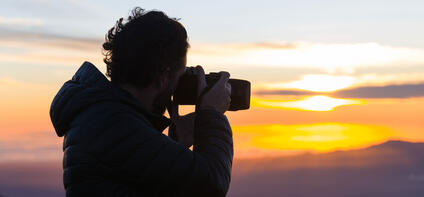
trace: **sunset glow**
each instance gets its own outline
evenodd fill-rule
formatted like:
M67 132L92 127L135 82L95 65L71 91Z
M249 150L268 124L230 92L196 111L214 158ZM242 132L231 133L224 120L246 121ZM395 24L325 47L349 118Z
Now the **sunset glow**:
M278 68L290 68L294 67L319 69L324 71L328 74L338 73L347 74L352 74L357 69L371 66L376 67L392 66L402 62L409 65L420 64L424 63L424 49L386 46L376 43L329 44L313 43L299 43L291 44L278 43L267 45L246 45L234 44L234 45L193 47L193 55L189 62L207 62L213 66L229 64L237 66L246 66Z
M352 105L363 104L364 101L355 100L351 99L340 99L332 98L328 96L316 95L318 96L314 96L306 97L300 100L295 100L283 101L263 99L256 98L252 99L252 105L263 107L273 108L290 109L306 110L313 111L331 111L340 106L347 105Z
M258 125L240 126L234 127L235 135L236 135L242 138L248 138L245 143L258 147L273 150L273 149L286 150L304 150L324 152L338 150L346 150L352 148L358 148L384 141L390 139L396 138L396 133L388 128L380 126L337 123L316 123L318 124L298 125Z
M279 83L275 84L270 84L268 88L275 89L288 88L292 88L311 91L318 92L328 92L342 89L351 86L355 81L354 77L344 76L321 75L304 75L301 80L280 84Z
M331 151L339 148L346 149L375 144L393 137L413 141L424 141L423 129L424 93L419 89L424 82L424 45L420 20L406 20L405 25L393 24L395 16L384 19L387 14L398 13L398 4L393 11L377 17L375 24L358 16L357 12L361 7L350 12L350 8L327 16L319 16L323 13L305 12L302 25L295 20L307 4L287 3L265 8L265 4L252 6L252 10L263 9L261 15L252 15L251 9L237 9L237 14L227 7L219 8L227 11L218 16L207 6L200 9L176 9L182 7L175 2L158 5L144 1L148 9L163 9L170 16L180 18L187 29L190 45L187 56L187 66L202 65L206 72L228 71L232 78L249 80L252 85L251 109L226 113L235 133L234 143L243 144L243 150L269 151L270 149L282 151L286 148L292 151L300 150ZM0 96L0 146L0 158L35 159L33 152L45 155L61 155L60 139L56 135L50 121L49 110L52 99L63 83L70 79L84 61L90 61L104 74L107 68L103 62L102 47L105 33L115 24L116 19L126 15L133 6L126 5L116 6L114 13L84 1L67 1L63 3L69 10L53 1L29 1L30 8L37 8L20 16L13 10L21 10L21 5L11 9L12 2L0 6L3 11L0 19L0 49ZM351 14L345 17L352 19L359 17L355 23L334 20L346 11ZM331 6L315 3L309 8L316 11L316 6L333 13ZM64 14L63 18L47 15L52 9ZM360 88L350 94L335 94L341 91L347 91L355 88ZM180 110L185 114L195 110L192 106ZM386 86L400 86L396 91ZM238 8L238 3L226 2ZM209 16L202 13L206 10L210 10ZM37 143L32 143L31 138L37 138ZM377 86L376 91L367 88ZM227 21L223 23L210 21ZM255 153L247 152L253 157ZM422 10L417 10L417 16ZM407 84L417 85L412 87Z

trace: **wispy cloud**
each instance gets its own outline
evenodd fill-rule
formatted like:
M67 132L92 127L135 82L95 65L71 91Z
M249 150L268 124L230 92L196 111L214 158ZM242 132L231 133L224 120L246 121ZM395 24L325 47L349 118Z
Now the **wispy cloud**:
M93 61L95 63L101 62L103 57L101 51L101 47L102 39L97 39L87 38L71 37L52 34L38 33L33 33L12 31L3 31L0 35L0 62L13 63L22 63L31 64L35 63L51 65L75 65L80 63L85 60Z
M3 29L0 33L0 42L7 44L10 43L14 44L17 47L25 47L25 44L38 44L43 47L50 46L57 48L66 48L87 50L91 50L95 48L99 48L103 40L99 39L83 37L73 37L60 35L56 34L46 33L39 33L31 32L15 31L8 29Z
M295 49L299 47L299 45L294 43L277 43L261 42L257 42L259 43L254 43L246 46L249 46L253 48L259 48L272 49L287 50L291 50Z
M335 44L305 43L287 43L283 42L269 43L264 42L252 43L203 43L192 43L192 47L189 52L188 65L195 65L199 64L206 65L210 68L220 68L223 64L227 67L236 68L247 68L254 70L269 68L276 69L281 69L281 73L286 69L317 69L324 73L331 74L337 73L354 74L356 69L367 67L378 67L382 69L387 66L400 68L412 65L424 65L424 49L386 46L375 43ZM91 57L96 56L101 60L101 45L104 37L92 38L71 37L45 33L23 32L12 31L3 29L0 33L0 43L4 46L35 51L42 54L45 51L39 49L48 47L60 50L66 49L67 51L62 54L72 58L79 52L84 51L85 57ZM39 57L45 56L54 60L62 58L67 61L68 57L60 56L53 57L57 54L47 52ZM88 55L87 56L87 52L92 52Z
M420 84L411 84L397 85L377 86L361 87L343 90L337 91L331 94L336 97L349 98L404 98L419 97L424 96L424 83Z
M301 90L284 89L276 90L259 90L254 93L260 95L314 95L320 94L321 95L326 95L339 98L405 98L420 97L424 96L424 83L420 83L418 84L409 84L397 85L375 86L365 86L352 88L348 89L344 89L329 93L319 93L311 91Z
M254 94L259 95L290 95L294 96L305 95L310 95L323 94L321 93L315 92L303 90L294 90L283 89L279 90L259 90L254 92Z
M56 159L61 158L62 151L61 146L62 139L56 136L53 131L28 131L24 133L16 134L12 137L6 136L3 134L0 140L0 162L4 161L19 160L35 160ZM9 133L12 131L8 131Z
M418 48L395 47L383 45L376 43L335 44L305 43L282 44L262 43L254 43L250 44L203 45L200 47L193 47L191 56L191 60L195 62L203 62L215 65L228 65L244 67L249 66L257 67L290 68L317 68L329 73L334 73L336 72L350 74L354 73L357 68L370 67L394 66L402 67L410 65L419 65L424 64L424 49Z
M202 64L207 71L226 70L231 72L234 77L247 79L252 81L253 86L261 86L261 83L281 84L270 89L279 89L290 88L279 86L282 84L294 86L302 85L297 82L306 76L319 75L327 78L319 81L333 84L333 89L325 87L328 91L352 86L376 84L383 85L394 82L411 83L421 79L424 74L424 63L424 49L386 46L374 43L340 44L294 43L281 42L269 43L254 42L250 43L200 43L193 43L188 55L188 66ZM3 28L0 32L0 62L7 63L58 65L75 66L86 60L103 67L101 48L103 37L95 38L73 37L47 33L21 32ZM344 83L333 83L330 77L339 80L343 78ZM364 68L374 68L371 73L364 72ZM390 65L390 72L384 69ZM404 69L413 66L413 70ZM362 73L355 73L359 69ZM385 81L380 84L375 82Z
M34 18L29 18L11 17L6 17L0 16L0 25L13 25L30 26L41 26L45 23L40 19Z

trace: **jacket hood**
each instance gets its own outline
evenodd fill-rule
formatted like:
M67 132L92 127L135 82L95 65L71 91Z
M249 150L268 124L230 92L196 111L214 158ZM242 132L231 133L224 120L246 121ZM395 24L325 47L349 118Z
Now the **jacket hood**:
M145 110L139 101L135 99L132 95L116 85L112 83L92 64L85 61L72 78L64 84L54 98L50 108L50 117L53 125L58 136L62 138L70 128L71 123L79 113L83 112L89 106L102 101L114 101L124 103L129 105L142 114L150 121L155 128L161 132L170 124L170 120L162 115L153 114Z

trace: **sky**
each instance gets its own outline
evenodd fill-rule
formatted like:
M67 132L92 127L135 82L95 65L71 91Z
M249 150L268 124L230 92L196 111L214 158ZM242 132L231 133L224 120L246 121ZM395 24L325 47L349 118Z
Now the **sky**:
M105 70L101 48L105 33L111 28L120 17L126 17L133 7L139 6L148 10L155 9L163 11L171 17L179 18L187 30L191 47L188 53L188 66L202 65L208 73L223 70L229 71L232 77L249 80L252 85L251 109L226 113L233 128L236 158L255 158L297 154L307 152L320 153L361 148L395 139L416 142L424 141L423 127L424 95L424 24L423 1L380 1L374 0L358 1L305 1L158 1L20 0L1 0L0 6L0 107L0 161L25 160L60 160L62 156L62 139L56 136L48 114L51 101L63 83L70 79L84 61L92 61L104 74ZM183 111L188 112L194 108L186 107Z

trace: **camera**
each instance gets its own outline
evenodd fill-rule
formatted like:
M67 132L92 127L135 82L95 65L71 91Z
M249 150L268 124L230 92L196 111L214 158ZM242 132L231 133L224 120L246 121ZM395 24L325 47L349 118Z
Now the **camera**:
M196 69L192 67L187 67L184 73L181 77L175 92L174 91L173 100L176 104L183 105L195 105L198 93L197 90L198 83L197 80L197 73ZM251 90L249 81L238 79L229 79L228 83L231 85L231 102L228 110L231 111L244 110L249 109L250 105L250 98ZM207 85L206 89L210 89L220 78L220 74L213 72L205 75Z

